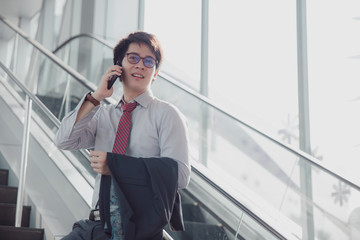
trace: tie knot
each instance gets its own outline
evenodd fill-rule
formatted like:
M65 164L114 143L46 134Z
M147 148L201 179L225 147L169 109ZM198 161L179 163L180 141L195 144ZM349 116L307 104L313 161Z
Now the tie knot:
M121 102L122 108L124 112L132 112L136 107L137 106L137 102L129 103L124 104L121 100Z

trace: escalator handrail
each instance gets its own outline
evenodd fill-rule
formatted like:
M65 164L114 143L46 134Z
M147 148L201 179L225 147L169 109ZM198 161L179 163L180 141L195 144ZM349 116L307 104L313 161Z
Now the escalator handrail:
M14 83L39 107L52 122L56 127L60 127L60 123L59 119L55 117L51 111L46 107L42 101L41 102L37 96L36 96L20 82L16 76L5 66L1 60L0 61L0 68L2 68Z
M44 104L44 103L25 86L20 81L9 68L7 68L5 64L0 60L0 69L1 69L6 73L10 80L18 86L25 95L29 97L30 100L36 104L48 118L56 127L60 127L60 122L56 117ZM93 186L88 180L87 178L83 176L86 182L91 186ZM87 200L81 195L85 202L87 202Z
M75 79L86 88L90 91L93 91L96 87L96 86L79 73L74 70L66 64L60 59L55 55L53 54L39 43L29 37L18 27L9 22L9 21L1 16L0 15L0 20L4 23L15 32L37 49L50 59L57 65L65 71Z
M41 110L52 123L58 128L60 128L61 123L59 119L48 109L44 103L25 86L24 86L18 78L14 75L12 71L5 66L1 60L0 61L0 68L3 69L13 82L31 99ZM86 149L80 149L79 152L83 154L90 163L89 157L88 159L89 153L90 152ZM86 181L88 182L90 186L94 186L93 185L85 176Z
M103 39L99 37L94 34L88 33L80 33L82 34L73 35L75 36L71 37L65 41L53 50L52 53L55 54L66 45L73 40L82 37L88 37L95 40L112 49L114 46L110 43Z
M251 218L258 223L272 234L278 238L278 239L285 240L287 239L280 233L266 222L260 217L243 204L241 203L213 181L206 176L199 170L195 167L191 166L192 171L218 192L236 206L243 211Z
M169 83L183 90L189 94L210 106L228 117L260 135L286 150L296 155L302 159L313 165L314 165L332 176L339 179L350 186L360 191L360 186L356 184L344 177L340 174L330 170L328 166L317 159L311 155L288 144L282 142L254 126L244 121L239 119L216 104L214 103L208 98L200 94L196 91L185 85L176 80L164 72L160 72L159 76ZM54 50L53 53L55 53L71 41L81 37L88 37L93 39L110 48L114 48L111 44L104 40L93 34L88 33L84 34L79 34L72 37L67 40Z

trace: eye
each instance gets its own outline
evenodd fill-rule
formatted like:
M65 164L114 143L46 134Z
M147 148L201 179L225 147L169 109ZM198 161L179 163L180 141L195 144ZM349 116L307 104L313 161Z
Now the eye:
M154 65L155 61L154 59L150 58L145 58L145 63L149 65Z
M129 59L137 61L136 60L139 58L135 55L129 55Z

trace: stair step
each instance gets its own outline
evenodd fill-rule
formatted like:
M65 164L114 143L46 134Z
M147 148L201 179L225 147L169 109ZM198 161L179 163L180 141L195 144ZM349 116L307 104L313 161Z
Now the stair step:
M9 171L5 169L0 169L0 185L4 185L7 186L8 184L8 179Z
M195 202L196 203L186 203L182 204L183 216L184 221L195 222L205 222L205 219L203 214L199 205Z
M15 226L16 205L17 204L1 203L0 203L0 225L11 226ZM24 227L29 227L30 214L31 208L30 206L23 206L22 221L21 226Z
M17 198L17 194L18 188L14 187L4 186L0 186L0 203L9 203L16 204Z
M25 228L23 227L19 228L11 226L0 226L0 232L1 240L43 240L44 234L44 229Z

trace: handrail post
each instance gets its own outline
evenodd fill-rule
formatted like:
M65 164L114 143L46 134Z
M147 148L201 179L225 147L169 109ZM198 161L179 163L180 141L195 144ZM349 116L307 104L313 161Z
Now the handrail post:
M21 159L21 163L19 177L19 182L17 198L16 210L16 214L15 227L21 227L23 203L25 191L25 184L28 154L29 139L30 131L31 114L32 106L32 100L27 94L26 96L26 104L25 115L24 124L23 135L22 144Z
M15 37L13 49L12 67L13 72L16 72L17 70L17 65L18 57L17 59L18 53L19 37L19 36L16 32Z
M201 13L201 62L200 85L200 92L203 96L208 97L208 39L209 17L209 0L202 0L201 7L202 8ZM201 109L202 116L201 114L201 133L200 137L201 141L200 152L200 159L204 166L207 166L208 144L208 135L209 121L208 116L209 118L209 108L203 103Z
M311 154L310 135L309 99L308 86L308 68L307 45L307 33L306 10L306 0L296 0L297 36L297 48L298 70L298 93L299 115L299 133L300 149L306 153ZM315 239L314 214L312 203L312 183L311 166L306 162L304 158L300 157L299 159L300 163L300 186L302 194L301 201L301 213L303 234L303 238L309 240Z
M144 29L144 23L145 19L144 21L145 7L145 1L143 0L139 0L138 3L138 30L143 31Z

